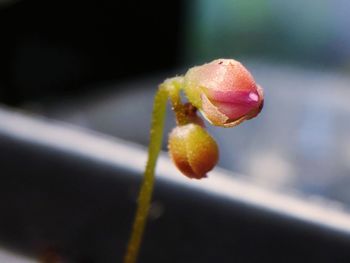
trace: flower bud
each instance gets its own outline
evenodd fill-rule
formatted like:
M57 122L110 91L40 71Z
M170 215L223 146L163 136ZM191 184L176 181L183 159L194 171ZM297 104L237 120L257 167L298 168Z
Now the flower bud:
M232 59L219 59L207 64L189 69L184 78L184 88L186 95L191 103L200 110L206 119L213 125L225 127L231 127L239 124L244 121L252 118L258 115L263 106L263 91L261 87L256 84L252 76L246 68L240 63Z
M213 169L218 160L218 148L216 142L204 128L196 124L191 123L181 126L179 126L173 129L169 136L169 144L168 142L169 153L171 158L177 167L182 173L190 178L200 179L206 177L206 173Z

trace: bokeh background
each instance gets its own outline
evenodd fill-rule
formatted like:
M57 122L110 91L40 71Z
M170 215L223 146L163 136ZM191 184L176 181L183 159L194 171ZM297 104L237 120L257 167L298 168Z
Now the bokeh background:
M326 202L348 210L350 203L350 2L345 0L297 0L293 1L261 0L227 0L161 1L156 3L147 1L86 1L0 0L0 102L3 107L11 107L71 123L138 143L147 145L150 114L153 96L159 83L165 78L184 73L189 66L199 64L221 57L234 58L241 61L252 73L265 90L266 103L262 115L233 129L209 128L219 142L221 151L220 166L239 174L240 178L272 190L307 196L318 202ZM171 129L174 121L168 120L167 131Z
M325 197L350 205L350 107L348 102L350 97L350 32L347 28L350 23L350 2L341 0L296 1L222 0L175 1L162 3L111 1L2 1L0 12L1 31L0 54L0 100L4 104L66 121L147 145L150 110L153 96L157 86L164 78L183 73L187 67L222 57L234 58L243 62L253 73L257 81L264 87L266 94L265 109L260 117L233 130L211 129L221 144L221 166L242 174L247 180L251 180L268 187L296 190Z

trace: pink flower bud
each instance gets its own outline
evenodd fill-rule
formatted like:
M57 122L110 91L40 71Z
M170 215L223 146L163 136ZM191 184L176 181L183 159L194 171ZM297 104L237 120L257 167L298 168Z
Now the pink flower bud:
M186 124L186 125L175 127L169 135L169 144L168 142L169 153L171 158L177 167L182 173L190 178L200 179L206 176L207 172L213 169L218 160L218 148L215 141L204 128L196 124Z
M262 88L256 84L252 76L246 68L240 63L232 59L219 59L203 65L191 68L186 74L184 78L184 90L190 102L201 111L204 116L211 124L226 127L231 127L239 124L244 121L252 118L258 115L262 108L264 99Z

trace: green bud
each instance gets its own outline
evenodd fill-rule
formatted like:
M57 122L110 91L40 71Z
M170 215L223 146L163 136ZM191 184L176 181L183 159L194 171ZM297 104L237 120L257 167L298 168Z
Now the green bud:
M213 169L217 162L219 154L218 151L218 147L215 141L207 131L203 127L192 123L181 126L179 126L173 129L169 136L169 144L168 142L169 153L171 158L179 170L185 175L190 178L200 179L206 177L206 173Z

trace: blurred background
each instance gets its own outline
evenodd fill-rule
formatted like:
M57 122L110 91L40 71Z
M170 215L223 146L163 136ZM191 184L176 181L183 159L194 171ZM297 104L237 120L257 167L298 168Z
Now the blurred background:
M350 0L297 0L293 1L261 0L227 0L161 1L156 3L147 1L86 1L0 0L0 100L1 104L71 123L145 145L148 141L148 130L153 97L158 84L168 77L185 72L186 68L221 57L234 58L241 61L253 74L256 80L264 87L266 101L264 110L259 117L233 129L209 128L217 139L221 150L220 166L240 174L240 178L269 189L307 196L321 202L328 202L346 209L350 208L350 102ZM173 126L173 121L168 117L167 131Z
M4 104L69 122L147 145L148 138L149 117L155 88L164 78L183 73L187 67L209 61L219 57L235 58L243 62L266 91L265 109L260 117L231 130L211 129L221 144L221 166L245 175L245 179L254 181L265 186L292 191L296 189L309 194L326 197L350 205L350 103L350 33L347 27L350 23L350 2L342 0L295 1L223 0L172 1L171 6L166 2L162 3L111 1L21 1L1 0L0 11L1 34L0 49L0 101ZM171 120L168 129L173 125Z

